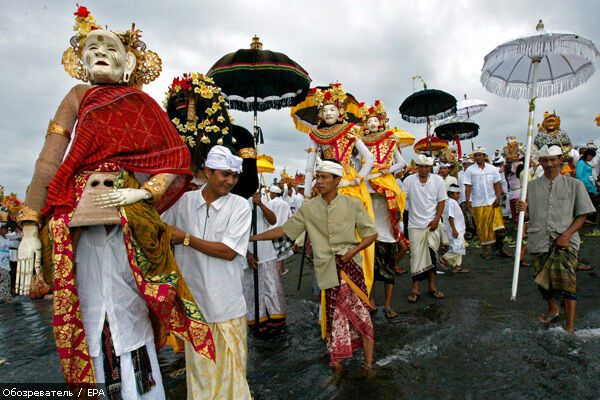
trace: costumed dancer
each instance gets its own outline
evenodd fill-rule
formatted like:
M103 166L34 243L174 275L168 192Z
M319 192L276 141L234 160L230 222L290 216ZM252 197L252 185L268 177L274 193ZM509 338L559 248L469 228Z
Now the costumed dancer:
M462 267L462 258L466 253L466 249L464 237L466 228L465 223L464 216L458 202L460 195L460 187L453 183L447 190L448 198L446 202L443 217L444 215L446 233L449 240L449 249L441 258L441 263L451 268L451 273L470 272Z
M493 251L497 251L500 257L512 258L504 248L504 223L500 207L502 194L501 182L502 178L497 168L486 162L486 148L478 147L472 152L475 164L466 169L464 177L466 210L473 213L477 234L482 247L481 257L485 259L491 259Z
M321 160L336 160L341 163L344 173L339 188L339 193L357 198L363 205L369 216L373 219L374 215L370 196L364 181L371 171L374 161L373 157L360 138L361 130L356 124L347 122L345 107L347 95L340 83L332 83L328 90L312 89L318 106L320 122L317 128L312 128L309 134L310 140L305 175L305 192L309 198L313 188L313 181L317 152L322 152ZM374 245L364 249L362 264L368 292L370 292L374 276ZM352 165L354 149L363 160L362 168L357 172Z
M89 83L75 86L63 100L50 124L19 219L23 226L24 237L19 248L19 266L20 294L26 294L34 261L37 268L42 260L42 241L45 272L54 278L54 305L53 328L65 380L69 385L105 383L110 398L165 398L155 346L164 344L166 330L190 341L195 351L209 359L214 359L214 344L207 324L179 271L172 254L170 242L173 229L160 221L159 214L178 198L190 180L188 151L158 104L138 88L158 77L161 70L161 59L141 42L139 30L134 27L122 34L103 29L85 7L79 7L76 13L75 35L61 62L71 76ZM160 324L151 324L149 309ZM77 130L71 134L77 120Z
M530 182L527 195L527 202L518 201L517 206L518 211L528 211L529 218L528 237L528 251L535 257L533 262L535 281L544 299L548 304L548 310L539 317L540 322L550 323L558 319L560 312L559 300L564 299L565 317L565 330L573 335L576 309L576 281L577 255L581 240L577 231L583 227L587 214L596 212L582 181L560 174L564 153L559 146L543 146L537 154L544 171L544 175Z
M254 285L252 268L258 268L259 288L259 323L258 336L263 337L271 337L285 332L286 326L287 306L277 259L277 254L271 241L262 241L257 243L258 261L252 252L252 246L248 247L247 260L249 267L244 270L243 285L248 312L248 325L253 327L256 322L254 306ZM262 201L261 196L257 191L250 201L257 206L257 233L259 234L279 225L276 213L272 206L272 202L268 203Z
M401 170L406 165L397 146L397 141L394 137L394 132L388 129L388 118L384 107L380 100L376 100L373 106L369 107L363 106L362 110L364 127L367 133L361 138L374 158L374 163L371 173L368 177L366 184L372 200L378 237L375 246L375 280L384 282L384 315L390 319L396 318L397 314L392 308L391 301L394 289L396 260L398 251L397 242L401 236L400 226L406 202L406 196L394 178L394 174Z
M336 373L341 373L343 360L352 356L353 351L363 347L365 356L365 367L369 372L372 366L374 343L374 334L373 325L369 314L370 306L365 277L362 269L360 252L372 244L377 239L377 232L372 219L357 199L338 193L337 188L344 174L344 168L337 161L322 161L316 168L316 186L320 195L304 202L301 208L287 223L282 226L251 237L251 240L273 240L285 237L285 241L291 246L293 242L302 232L306 231L312 244L315 270L318 285L321 290L321 328L322 338L326 339L330 360L330 365L335 367ZM356 238L355 231L357 231L361 239Z
M421 294L420 281L428 279L428 294L435 299L443 299L446 295L437 289L436 280L436 269L439 265L439 258L438 251L441 244L441 232L439 225L447 198L444 184L440 176L432 173L433 163L433 158L423 155L419 155L415 162L417 166L417 173L409 176L404 181L409 207L408 229L410 244L410 263L412 278L412 284L411 293L407 299L409 303L416 303L419 299Z

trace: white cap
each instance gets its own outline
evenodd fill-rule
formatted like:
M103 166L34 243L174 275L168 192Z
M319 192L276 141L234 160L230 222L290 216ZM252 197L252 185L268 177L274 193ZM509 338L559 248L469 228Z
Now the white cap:
M558 146L554 145L549 147L545 145L538 150L537 155L538 158L556 156L560 156L564 153L562 153L562 149Z
M238 173L242 173L242 164L243 160L239 157L232 154L228 147L217 145L210 149L206 159L205 166L212 169L223 170L229 170Z
M434 161L433 157L428 157L422 154L418 155L415 161L416 165L432 166Z
M483 154L487 154L487 149L484 147L477 147L473 150L473 154L481 153Z
M343 175L343 169L342 165L331 161L326 160L319 163L316 168L316 172L323 172L330 173L337 176L342 177Z
M451 164L447 163L442 163L438 166L441 168L451 168Z
M271 185L269 188L269 192L274 193L281 194L282 192L282 191L279 187L275 185Z
M493 164L501 164L506 162L505 158L501 156L500 156L493 158Z
M448 189L447 191L450 192L460 193L460 187L458 185L452 184Z

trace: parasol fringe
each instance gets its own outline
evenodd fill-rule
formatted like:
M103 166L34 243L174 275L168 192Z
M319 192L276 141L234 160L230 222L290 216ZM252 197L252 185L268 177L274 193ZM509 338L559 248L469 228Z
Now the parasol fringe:
M553 81L538 81L536 89L535 97L547 97L559 94L573 89L586 82L593 74L595 70L593 64L588 64L574 76L571 75L558 78ZM507 97L517 99L529 99L531 96L531 85L526 83L508 83L504 80L492 75L486 70L482 75L480 80L483 86L489 91L503 97Z
M278 109L290 107L296 105L302 96L298 99L299 93L288 93L282 96L274 96L263 98L257 98L257 111L261 112L272 109ZM254 111L254 97L245 98L238 96L229 96L225 95L230 108L236 110L247 112L251 112Z
M417 123L419 124L426 123L429 117L429 122L431 122L445 119L455 115L456 113L456 105L450 109L441 113L436 114L428 117L426 116L416 117L408 115L403 114L401 115L404 120L411 123Z
M509 59L523 56L534 57L544 55L577 55L583 57L590 62L594 62L599 53L593 42L585 38L574 34L558 33L550 33L521 39L517 39L499 46L487 55L484 59L484 65L482 70L492 70L500 63Z

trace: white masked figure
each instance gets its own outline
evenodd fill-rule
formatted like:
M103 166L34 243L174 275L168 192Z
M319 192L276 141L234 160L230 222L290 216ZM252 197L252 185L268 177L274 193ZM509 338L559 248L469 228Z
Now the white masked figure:
M53 275L54 307L53 328L65 381L70 384L105 382L110 395L125 398L165 398L154 344L155 334L148 315L152 311L160 322L159 340L165 336L163 330L172 331L191 341L198 352L214 358L214 349L210 332L174 261L170 246L172 228L160 221L159 213L175 201L182 193L190 179L188 151L161 107L138 87L155 79L161 71L161 59L140 41L140 31L134 27L122 34L100 28L86 7L79 7L76 13L75 35L71 40L71 47L63 55L63 65L70 75L90 84L76 85L63 100L49 126L19 220L23 227L24 236L19 249L18 281L21 295L28 293L32 270L52 269Z

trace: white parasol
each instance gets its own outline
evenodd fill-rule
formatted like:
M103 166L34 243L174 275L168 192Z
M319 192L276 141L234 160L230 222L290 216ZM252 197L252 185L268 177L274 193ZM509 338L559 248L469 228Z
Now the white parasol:
M474 115L479 113L483 111L488 105L485 101L477 99L467 98L467 95L465 94L464 99L457 101L457 110L456 112L457 116L464 118L469 119Z
M498 46L485 57L480 81L488 91L504 97L530 100L528 129L524 171L528 171L533 138L535 99L559 94L572 89L587 81L594 71L594 63L599 53L593 42L574 33L546 33L541 19L536 28L538 34L517 39ZM513 277L511 299L516 300L517 288L525 212L519 212L519 218ZM523 182L520 199L526 200L528 179Z

